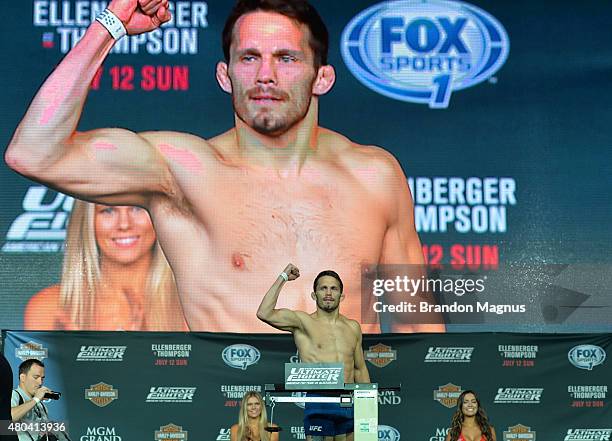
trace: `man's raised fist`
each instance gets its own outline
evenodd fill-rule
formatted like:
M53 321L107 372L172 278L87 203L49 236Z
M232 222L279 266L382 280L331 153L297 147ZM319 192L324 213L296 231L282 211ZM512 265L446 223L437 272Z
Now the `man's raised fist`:
M290 263L289 263L284 270L284 272L288 277L288 281L291 281L296 279L300 276L299 269L294 265Z
M114 0L109 4L108 9L120 19L124 25L129 35L139 34L151 31L158 28L164 23L171 19L168 0Z

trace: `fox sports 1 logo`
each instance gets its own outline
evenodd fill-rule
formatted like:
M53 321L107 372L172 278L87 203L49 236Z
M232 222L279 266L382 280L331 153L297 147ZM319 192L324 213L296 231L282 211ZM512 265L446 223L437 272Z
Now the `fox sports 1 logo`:
M401 0L380 3L370 7L353 18L344 29L341 39L341 50L343 58L350 71L362 84L385 96L403 101L426 104L431 108L447 108L452 92L473 86L488 79L501 68L508 56L510 44L505 28L491 15L478 7L458 1L432 0Z

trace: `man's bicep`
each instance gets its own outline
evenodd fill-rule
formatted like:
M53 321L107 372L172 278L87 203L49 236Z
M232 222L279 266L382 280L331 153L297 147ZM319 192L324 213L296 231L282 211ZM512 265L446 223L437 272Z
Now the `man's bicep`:
M411 194L405 174L398 160L390 153L380 148L372 150L376 154L374 162L377 168L378 174L375 188L377 193L377 198L384 209L386 223L379 263L386 264L394 264L423 263L423 259L420 242L416 231L414 217L414 207Z
M77 132L71 137L64 154L55 161L50 163L46 171L35 177L47 185L60 191L91 202L115 205L146 205L149 198L155 194L170 193L175 185L167 164L163 156L150 140L131 131L122 129L100 129L87 132Z
M278 329L286 331L292 331L302 328L302 320L299 313L295 311L288 309L283 308L281 309L275 309L271 315L268 321L269 324Z
M379 268L379 275L386 279L394 279L399 276L417 280L427 276L427 268L420 240L416 230L413 199L404 176L400 169L401 178L398 183L399 189L397 193L395 217L388 227L384 239L380 263L390 265ZM444 332L443 317L437 313L389 313L390 332ZM411 295L419 297L419 301L425 301L435 305L436 301L431 292L422 289L418 292ZM400 292L386 294L389 304L397 304L403 300Z
M425 263L420 240L414 228L402 222L388 227L383 240L383 244L380 261L379 263L384 264L421 265Z
M403 174L394 178L396 190L391 201L389 221L383 240L383 249L381 255L381 263L392 264L423 264L424 260L420 241L416 229L414 217L414 205L410 191Z

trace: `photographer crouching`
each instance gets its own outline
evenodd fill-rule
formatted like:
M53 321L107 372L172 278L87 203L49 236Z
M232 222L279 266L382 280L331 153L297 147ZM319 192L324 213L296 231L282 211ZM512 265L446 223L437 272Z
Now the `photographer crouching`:
M58 399L59 395L43 385L45 374L45 368L43 363L36 359L28 359L19 365L19 387L12 391L11 402L11 417L18 434L19 441L71 441L64 431L60 430L60 425L50 421L47 409L41 400L48 399Z

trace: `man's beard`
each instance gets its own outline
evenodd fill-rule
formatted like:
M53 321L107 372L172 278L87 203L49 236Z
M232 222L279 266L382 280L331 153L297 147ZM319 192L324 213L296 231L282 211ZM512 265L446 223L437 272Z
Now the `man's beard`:
M270 135L282 134L291 128L297 121L297 120L290 124L286 115L276 117L268 112L261 112L252 119L250 126L256 131L261 134Z
M303 120L308 111L310 103L299 113L294 109L286 110L282 116L272 110L259 109L256 114L252 117L245 110L246 115L240 115L244 112L236 112L239 118L255 131L261 134L271 136L280 135L286 132Z
M307 94L292 97L284 91L275 89L269 90L263 90L258 87L247 90L242 99L242 103L238 103L236 95L233 96L233 106L238 118L254 130L261 134L270 136L281 135L289 130L304 119L310 107L313 98ZM282 101L279 107L288 104L293 107L277 109L257 108L251 111L246 103L256 94L270 94ZM277 112L283 112L281 115Z
M325 301L318 301L317 299L317 306L322 310L326 312L332 312L337 309L338 309L339 305L339 302L334 302L328 305L325 304Z

